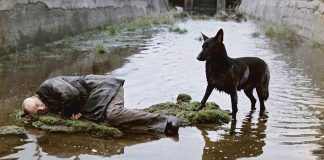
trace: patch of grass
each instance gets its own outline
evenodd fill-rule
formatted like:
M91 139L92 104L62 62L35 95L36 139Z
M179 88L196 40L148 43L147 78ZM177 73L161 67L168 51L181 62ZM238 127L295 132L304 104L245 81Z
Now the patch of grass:
M106 46L105 47L103 43L98 43L95 45L95 49L96 53L101 54L108 53L108 48Z
M135 31L138 29L142 29L156 25L171 25L175 23L175 19L172 13L166 13L164 14L153 14L149 16L139 18L133 19L135 20L130 20L122 22L112 25L107 26L105 30L111 35L113 36L125 31L129 31L130 32Z
M227 21L229 19L229 15L225 12L222 12L218 13L214 16L215 18L220 20L223 21Z
M190 17L190 14L187 12L182 12L178 13L175 13L174 16L176 18L186 18Z
M285 26L274 26L272 27L267 27L265 30L265 34L267 37L274 38L284 38L282 39L294 37L296 35L294 31L293 31L289 28Z
M252 37L254 37L255 38L260 36L260 32L254 32L253 34L252 32Z
M230 120L229 112L221 110L217 104L212 102L208 102L207 101L206 106L203 110L197 111L193 111L194 108L198 105L199 105L199 102L187 102L179 101L182 103L177 103L169 102L157 104L143 110L145 111L153 113L160 113L168 115L172 115L176 116L180 118L180 125L183 126L188 126L197 124L218 123L228 123ZM184 94L182 94L177 97L183 97ZM188 98L189 95L185 95L184 97Z
M123 27L117 24L115 24L110 26L109 26L106 28L107 32L111 35L115 35L120 32L122 28L120 27Z
M172 26L174 27L170 27L169 30L171 32L179 33L180 34L184 34L188 32L184 27L183 29L177 26Z
M27 131L22 127L20 127L13 125L9 125L11 126L4 126L0 127L0 135L19 135L26 134Z

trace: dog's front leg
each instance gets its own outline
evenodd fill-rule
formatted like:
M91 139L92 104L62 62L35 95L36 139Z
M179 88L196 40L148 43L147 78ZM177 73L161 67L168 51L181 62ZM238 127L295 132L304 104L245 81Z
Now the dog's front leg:
M205 107L205 104L207 100L212 92L214 88L214 85L210 84L208 84L206 89L205 94L201 102L198 106L194 108L194 111L196 111L200 110Z
M230 94L231 98L232 110L232 120L236 121L236 114L238 110L237 107L237 103L238 99L237 95L237 91L236 90Z

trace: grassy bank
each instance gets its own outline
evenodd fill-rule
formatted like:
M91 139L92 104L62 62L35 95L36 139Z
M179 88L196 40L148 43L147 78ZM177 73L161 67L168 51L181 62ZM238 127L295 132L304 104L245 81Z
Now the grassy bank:
M111 25L109 25L103 29L111 35L116 35L122 32L132 32L134 31L143 29L154 26L167 25L172 25L175 23L175 19L173 14L171 13L166 13L162 14L154 14L147 16L126 21L118 23Z

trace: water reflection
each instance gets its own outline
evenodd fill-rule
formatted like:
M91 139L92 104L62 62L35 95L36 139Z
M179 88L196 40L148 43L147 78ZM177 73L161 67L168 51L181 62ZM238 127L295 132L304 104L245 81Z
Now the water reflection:
M158 140L162 137L151 135L127 134L124 138L118 139L100 139L92 137L86 134L70 134L62 136L62 134L46 134L42 131L36 130L29 130L28 138L25 140L16 136L11 137L7 137L0 142L4 142L8 146L0 148L0 157L7 159L15 158L24 159L35 159L62 158L73 158L73 159L82 157L84 155L88 155L104 157L109 157L113 155L124 154L125 147L129 147L137 144L146 143ZM20 156L24 154L24 158Z
M221 131L215 131L215 128L211 128L206 126L199 126L198 128L202 131L202 135L205 141L204 153L203 154L202 159L206 160L217 159L233 159L245 157L257 157L263 153L262 147L266 145L265 141L266 133L265 135L266 125L267 119L260 117L256 114L255 116L259 117L256 121L253 118L254 111L252 111L246 115L242 123L241 127L237 126L237 121L232 121L230 127L229 133L218 133Z
M3 157L10 154L14 154L19 152L19 151L24 149L22 148L17 148L17 146L20 146L30 142L24 140L28 137L24 136L1 136L0 139L0 157Z

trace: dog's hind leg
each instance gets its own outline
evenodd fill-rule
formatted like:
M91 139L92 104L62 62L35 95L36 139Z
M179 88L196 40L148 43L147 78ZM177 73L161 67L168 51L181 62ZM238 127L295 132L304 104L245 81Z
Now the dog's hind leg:
M236 114L238 110L237 107L237 103L238 99L237 95L237 91L236 90L230 94L231 98L232 108L232 120L236 121Z
M263 88L261 86L257 86L256 89L257 93L260 103L260 113L264 112L265 110L264 100L263 93Z
M256 109L255 104L256 104L256 100L254 96L253 95L253 89L255 88L247 88L249 89L244 89L244 92L249 99L250 99L251 103L251 110L255 110Z
M201 102L198 106L194 108L194 111L197 111L202 109L203 108L204 108L206 102L212 92L214 88L214 85L210 84L208 84L206 89L205 94Z

